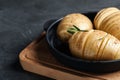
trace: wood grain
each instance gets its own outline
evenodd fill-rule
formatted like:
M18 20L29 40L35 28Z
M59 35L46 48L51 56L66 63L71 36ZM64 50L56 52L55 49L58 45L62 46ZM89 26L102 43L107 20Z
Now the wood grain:
M75 70L65 66L61 64L54 58L50 52L44 37L45 37L45 32L42 33L44 34L41 34L39 38L35 40L23 50L21 52L19 56L20 62L24 70L34 73L45 76L51 78L59 80L120 80L120 71L115 72L111 73L99 74L92 73L88 73L80 71Z

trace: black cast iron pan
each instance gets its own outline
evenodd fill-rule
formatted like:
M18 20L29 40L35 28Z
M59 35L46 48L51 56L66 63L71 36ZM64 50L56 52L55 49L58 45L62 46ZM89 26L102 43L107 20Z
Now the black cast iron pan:
M76 58L70 54L69 47L68 49L68 44L63 43L57 36L56 31L57 27L59 23L62 19L62 18L60 19L50 20L46 22L44 26L44 30L46 31L46 40L49 46L51 52L58 61L66 66L70 67L77 70L90 72L101 73L111 72L120 70L120 60L104 61L90 61ZM93 13L82 13L84 14L90 18L92 22L96 14L96 12L91 12Z

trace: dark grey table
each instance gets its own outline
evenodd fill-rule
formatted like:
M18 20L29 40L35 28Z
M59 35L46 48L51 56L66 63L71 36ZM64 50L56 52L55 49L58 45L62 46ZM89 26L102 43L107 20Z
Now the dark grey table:
M28 44L38 37L43 30L43 26L46 21L52 19L60 18L66 15L67 14L75 12L94 12L106 7L113 6L120 8L120 0L0 0L0 80L44 80L49 79L42 76L27 72L23 70L19 62L19 60L18 56L21 50L25 48Z

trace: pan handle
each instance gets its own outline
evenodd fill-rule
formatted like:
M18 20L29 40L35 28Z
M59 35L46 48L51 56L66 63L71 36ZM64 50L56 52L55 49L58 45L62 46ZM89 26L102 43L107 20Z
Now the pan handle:
M44 31L48 31L47 30L52 23L58 19L52 19L47 21L46 21L44 25L43 24Z
M40 37L37 39L36 43L40 42L43 38L44 36L45 38L46 32L47 30L52 23L58 19L52 19L47 21L46 21L43 26L43 30L41 34L40 33Z

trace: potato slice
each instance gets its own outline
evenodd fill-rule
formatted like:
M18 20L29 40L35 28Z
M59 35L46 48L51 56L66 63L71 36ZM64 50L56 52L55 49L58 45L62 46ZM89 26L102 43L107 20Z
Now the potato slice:
M120 40L120 32L119 34L120 30L120 10L114 7L108 7L110 8L105 8L98 12L94 20L94 24L97 29L102 30L108 33L109 33L114 36ZM98 26L99 24L99 28L97 28ZM110 15L107 15L105 14L109 14ZM104 17L106 15L105 19ZM110 14L108 13L110 12ZM99 21L100 19L100 23Z
M102 39L102 41L100 45L100 47L97 54L96 60L101 60L101 56L103 55L103 51L108 42L108 41L110 37L107 33Z
M95 17L94 19L94 23L96 28L99 29L101 22L108 16L115 12L119 11L119 9L114 7L108 7L110 8L105 8L99 11Z
M77 32L74 34L73 35L70 39L69 41L69 45L70 51L74 53L73 55L80 58L83 58L83 54L84 46L88 36L89 36L89 35L93 30L88 31L90 32Z
M84 57L90 60L95 60L97 56L97 53L99 49L101 43L103 39L101 39L105 36L106 36L105 32L96 30L94 30L89 36L86 42L86 43L84 51Z
M111 37L108 41L103 51L103 53L101 57L102 60L114 60L118 50L120 47L120 41L114 37L112 35Z
M116 12L110 16L109 16L105 19L103 21L100 26L100 29L109 33L114 36L120 40L120 33L119 35L120 29L120 11L119 11L117 12Z
M104 31L94 30L89 36L87 41L86 42L84 53L84 57L88 59L89 59L93 60L91 59L96 60L100 57L97 57L99 53L99 49L101 49L101 44L104 45L102 43L105 37L107 37L107 33L103 32ZM105 41L104 40L104 42L105 42Z
M115 12L109 16L108 16L101 22L100 27L100 28L98 29L103 30L107 32L109 32L109 29L111 29L111 27L115 27L111 25L115 23L116 24L120 24L116 21L120 20L118 19L120 15L120 11L116 11L118 12Z
M114 16L117 18L113 19L114 20L110 23L109 23L108 27L109 27L111 28L107 31L111 33L111 34L115 34L117 31L117 34L120 30L120 13L117 13L119 14Z

